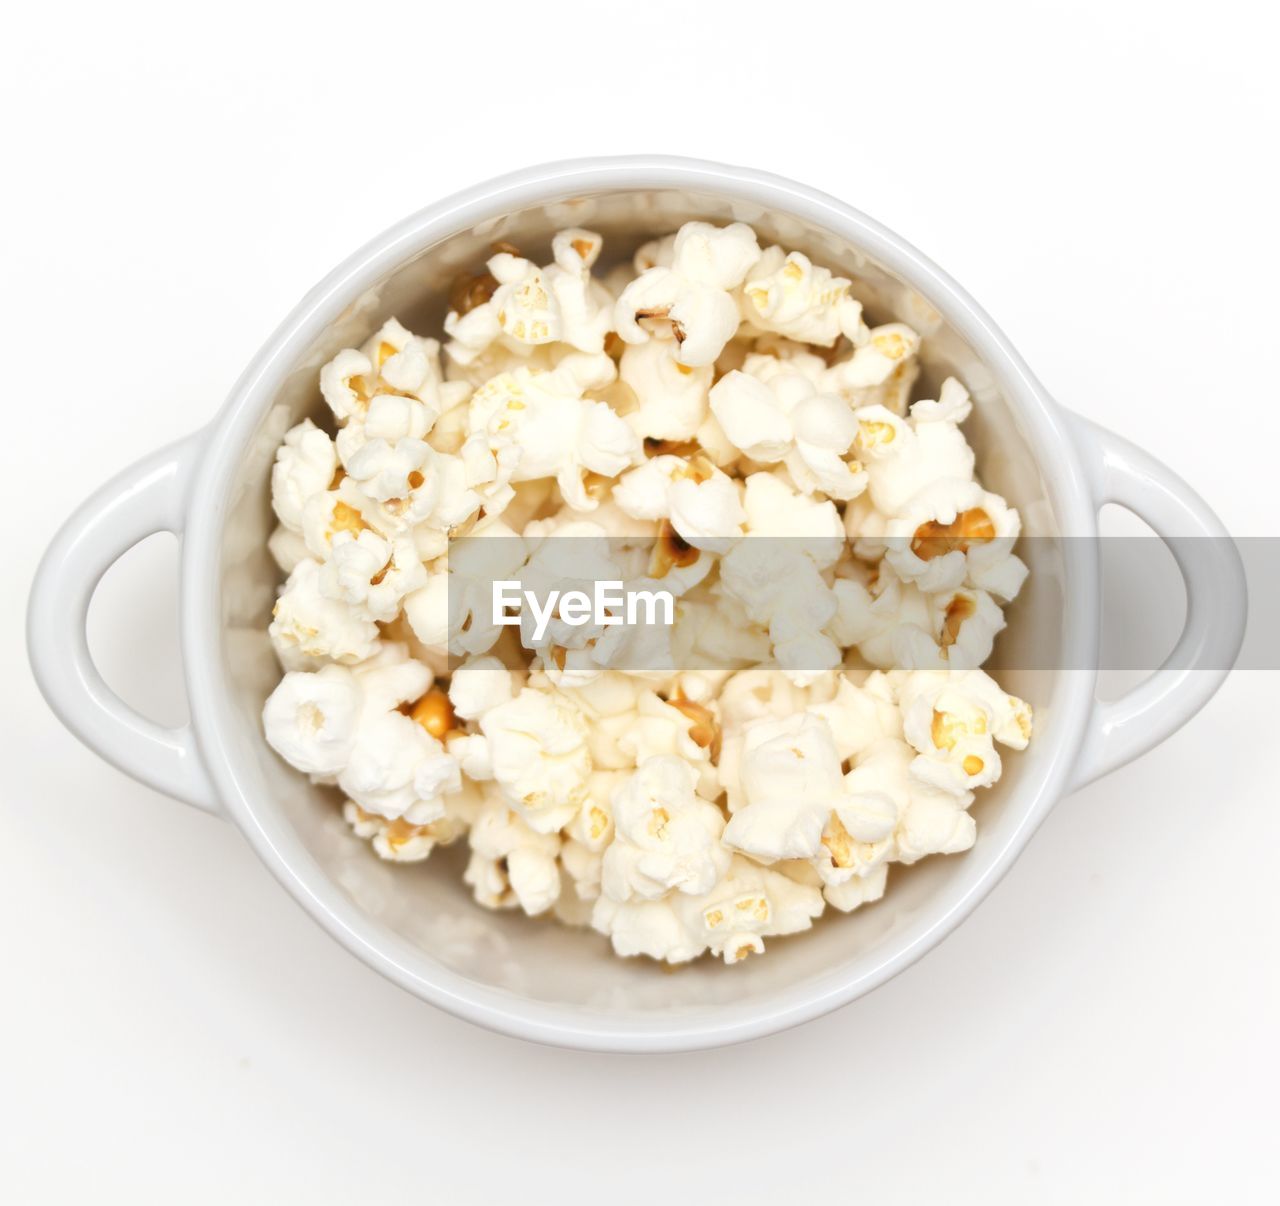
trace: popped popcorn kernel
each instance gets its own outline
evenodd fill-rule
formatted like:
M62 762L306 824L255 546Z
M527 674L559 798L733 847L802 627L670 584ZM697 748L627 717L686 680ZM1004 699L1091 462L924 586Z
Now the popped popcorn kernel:
M525 249L497 241L451 280L442 332L418 335L391 316L320 368L315 411L283 433L271 468L272 556L284 574L267 632L282 672L262 711L266 741L289 766L331 791L351 836L388 863L422 863L438 846L464 845L463 881L477 904L596 930L620 957L645 956L672 967L706 955L733 967L766 953L766 941L806 930L825 913L872 907L886 893L890 867L966 851L976 841L979 794L1034 737L1034 710L983 671L1025 580L1019 511L983 485L964 427L975 405L962 381L946 377L932 398L916 396L934 316L918 300L902 317L863 313L877 288L818 261L810 249L761 244L750 225L687 222L617 264L600 233L573 225ZM630 626L616 603L579 623L566 599L603 581L672 595L672 623ZM491 584L515 582L536 599L558 592L540 621L509 597L495 607Z

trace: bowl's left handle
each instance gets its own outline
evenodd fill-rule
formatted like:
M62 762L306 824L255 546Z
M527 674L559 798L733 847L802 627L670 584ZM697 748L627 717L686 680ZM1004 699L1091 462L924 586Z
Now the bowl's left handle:
M37 569L28 605L27 626L28 651L37 684L62 723L87 746L132 777L156 789L212 813L218 811L215 795L201 761L190 725L169 729L145 718L121 700L105 683L89 655L86 622L94 589L109 567L143 538L162 531L182 534L189 486L202 445L201 432L150 455L115 477L83 503L56 535Z

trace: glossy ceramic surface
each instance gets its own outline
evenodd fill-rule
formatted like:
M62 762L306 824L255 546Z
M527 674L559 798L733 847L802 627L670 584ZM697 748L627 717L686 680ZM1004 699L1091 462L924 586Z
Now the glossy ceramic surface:
M101 755L144 782L234 822L301 905L357 956L419 997L509 1035L588 1049L665 1052L740 1041L790 1026L851 1001L886 980L940 941L991 889L1062 794L1148 749L1190 717L1216 690L1244 629L1240 563L1225 540L1177 540L1224 534L1216 518L1184 483L1137 448L1059 408L1045 393L992 322L954 282L898 237L841 202L787 180L741 168L652 156L544 165L484 184L414 214L351 257L309 293L264 346L208 428L130 468L86 502L53 542L37 576L29 612L29 646L39 685L65 724ZM984 480L1022 510L1033 577L1011 613L992 668L1003 683L1035 704L1038 732L1028 752L1006 759L1006 775L976 806L979 838L970 853L893 871L886 900L846 918L828 919L809 934L772 942L768 957L730 970L708 959L670 974L644 961L613 959L599 936L507 914L488 914L470 901L449 850L411 868L383 865L349 834L330 794L307 783L278 760L261 737L260 706L279 675L264 632L279 575L264 549L270 528L269 475L275 448L287 427L319 409L317 370L337 350L360 342L391 314L415 329L437 330L449 280L502 238L540 256L554 230L570 224L600 229L614 258L691 218L749 221L765 241L779 241L859 280L859 295L874 320L902 319L925 334L924 386L953 371L970 386L976 409L968 428ZM93 587L109 565L139 539L160 529L182 533L182 638L192 720L185 729L165 729L135 714L109 692L89 660L83 625ZM1103 707L1092 695L1100 622L1097 552L1089 540L1105 501L1128 505L1170 541L1187 581L1189 622L1176 658L1133 694Z

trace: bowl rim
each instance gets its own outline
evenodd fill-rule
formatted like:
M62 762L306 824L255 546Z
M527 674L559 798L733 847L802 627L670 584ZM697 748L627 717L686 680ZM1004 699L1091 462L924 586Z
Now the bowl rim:
M367 914L338 888L267 802L251 798L228 735L238 713L213 651L220 649L219 561L231 484L265 409L310 343L370 286L423 249L487 219L536 204L593 193L671 189L715 193L795 215L848 240L916 289L963 335L998 382L1055 494L1055 512L1065 533L1094 535L1097 520L1083 468L1061 412L993 321L956 282L898 235L834 197L769 172L699 160L650 154L554 161L500 176L427 205L362 246L313 287L275 330L233 387L205 434L204 449L193 479L182 547L182 646L192 722L200 752L225 810L270 870L307 912L349 951L398 985L449 1013L507 1035L581 1050L661 1053L711 1048L762 1037L811 1020L864 995L913 963L955 929L1001 879L1063 791L1092 707L1095 673L1058 673L1052 692L1056 739L1037 780L1021 783L1010 807L1021 814L1008 836L905 931L897 947L872 962L852 954L825 976L783 988L763 1001L724 1005L694 1014L659 1011L641 1021L555 1005L477 983L439 964ZM1062 633L1070 666L1096 665L1098 570L1091 541L1072 540Z

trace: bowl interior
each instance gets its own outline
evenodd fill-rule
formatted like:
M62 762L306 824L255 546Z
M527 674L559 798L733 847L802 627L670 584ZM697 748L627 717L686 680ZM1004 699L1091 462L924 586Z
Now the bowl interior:
M549 1006L590 1026L641 1030L667 1024L675 1013L697 1026L727 1009L759 1011L796 994L821 994L836 980L873 968L926 935L947 908L980 882L1028 822L1028 804L1045 781L1059 716L1054 699L1063 644L1067 565L1059 538L1061 507L1039 468L1046 456L1009 402L1010 383L982 360L938 307L845 236L803 217L725 194L664 188L560 196L479 222L414 250L353 304L283 372L236 472L220 544L221 685L231 703L240 772L262 833L304 875L317 867L336 889L337 904L370 941L393 951L408 980L448 978L454 992L510 995L515 1008ZM847 917L830 911L811 933L770 941L768 956L731 969L708 958L670 973L647 960L612 958L605 939L591 932L477 907L461 881L459 851L437 851L424 865L386 865L346 830L334 792L314 787L276 758L261 736L260 708L279 676L265 633L279 575L265 548L273 522L269 499L269 467L283 431L307 415L328 426L317 384L319 367L341 348L359 344L390 315L421 333L439 335L449 283L458 272L482 264L493 241L505 239L545 263L553 231L575 224L604 234L607 261L621 259L646 239L669 232L690 218L751 223L763 244L779 241L852 278L872 321L906 321L925 335L922 375L915 396L930 397L945 375L957 375L974 395L975 411L967 426L985 484L1018 506L1029 538L1020 551L1033 570L1027 588L1011 609L990 670L1037 709L1037 738L1025 754L1006 757L1004 778L977 801L978 843L969 853L891 869L886 898Z

